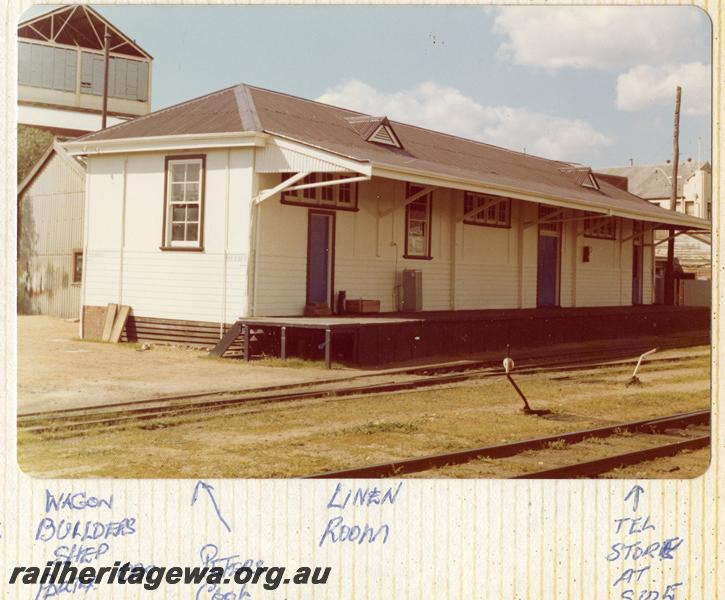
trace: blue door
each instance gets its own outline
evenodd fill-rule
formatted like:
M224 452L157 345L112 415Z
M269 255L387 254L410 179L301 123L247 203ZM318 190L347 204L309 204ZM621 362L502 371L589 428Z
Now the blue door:
M307 282L307 303L324 303L331 307L333 259L334 231L334 215L329 213L311 212L309 214L308 233Z
M542 307L547 307L558 306L559 300L559 256L560 240L559 236L549 231L540 231L539 235L538 252L537 293L537 306Z

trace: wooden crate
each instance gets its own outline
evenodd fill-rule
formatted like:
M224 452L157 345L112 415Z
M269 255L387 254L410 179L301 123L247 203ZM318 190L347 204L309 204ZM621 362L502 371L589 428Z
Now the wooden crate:
M380 300L364 299L357 299L355 300L346 300L345 307L346 312L351 313L380 313Z

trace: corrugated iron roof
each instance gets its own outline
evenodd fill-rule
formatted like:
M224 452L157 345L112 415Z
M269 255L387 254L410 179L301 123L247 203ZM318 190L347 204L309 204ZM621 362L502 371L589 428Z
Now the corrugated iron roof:
M83 137L76 141L84 142L188 134L206 134L258 131L295 141L363 162L369 162L375 167L416 171L437 176L454 178L539 195L585 203L600 210L621 209L647 215L656 222L668 222L671 213L601 179L599 190L581 186L577 178L564 171L591 172L588 167L537 157L479 142L394 121L389 121L404 148L371 143L362 138L357 123L366 130L379 118L357 112L256 87L241 84L182 103Z

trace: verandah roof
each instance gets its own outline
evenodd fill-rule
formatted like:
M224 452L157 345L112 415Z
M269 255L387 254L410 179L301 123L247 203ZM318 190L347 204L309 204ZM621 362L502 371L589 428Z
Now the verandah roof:
M66 145L74 153L101 152L114 141L127 140L142 147L148 138L180 137L191 134L224 134L250 132L264 133L372 165L373 175L423 181L447 187L485 191L536 202L675 226L680 229L709 230L709 221L660 208L603 180L598 180L599 190L583 186L565 172L573 164L538 157L394 121L390 122L403 148L367 142L350 123L350 117L361 116L361 113L256 87L241 84L185 102L83 137Z

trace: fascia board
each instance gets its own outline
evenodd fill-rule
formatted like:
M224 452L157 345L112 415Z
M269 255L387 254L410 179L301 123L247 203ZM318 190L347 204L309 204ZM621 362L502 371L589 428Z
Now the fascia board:
M485 185L475 181L437 175L420 171L395 168L373 164L373 176L376 176L422 184L496 195L504 195L514 199L543 204L564 208L583 210L604 215L615 216L637 220L653 222L658 222L702 230L710 230L710 223L705 220L676 213L669 215L664 215L659 219L655 219L651 213L612 207L608 208L589 205L585 201L568 199L502 186Z
M193 150L199 149L241 147L263 147L269 138L266 134L258 132L234 132L215 134L187 134L171 136L160 136L136 138L124 138L116 140L104 140L72 141L66 142L62 145L70 155L110 154L143 152Z

